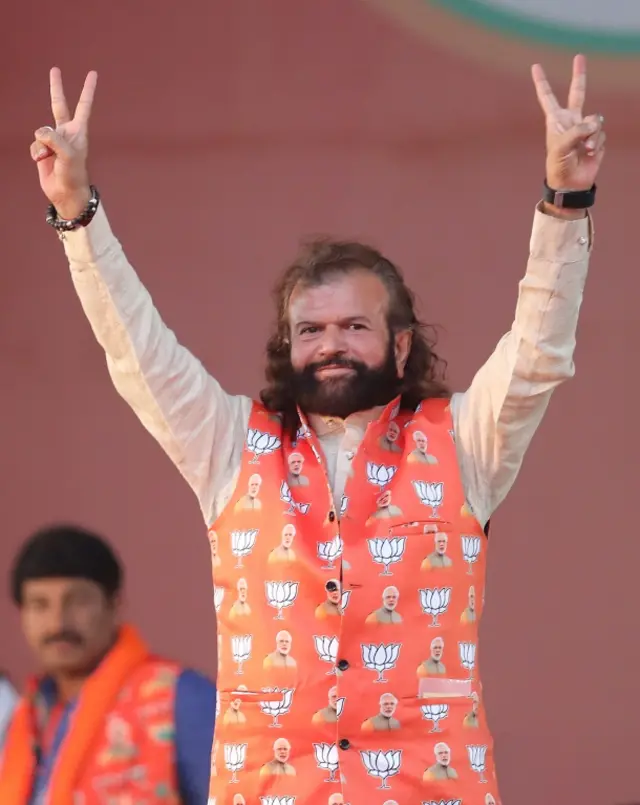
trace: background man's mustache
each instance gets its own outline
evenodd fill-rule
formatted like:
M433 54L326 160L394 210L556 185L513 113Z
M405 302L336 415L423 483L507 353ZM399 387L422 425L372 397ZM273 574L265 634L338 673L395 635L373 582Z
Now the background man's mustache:
M57 634L49 636L43 640L43 645L49 645L54 643L63 642L79 645L83 643L82 637L76 633L68 631L64 631Z

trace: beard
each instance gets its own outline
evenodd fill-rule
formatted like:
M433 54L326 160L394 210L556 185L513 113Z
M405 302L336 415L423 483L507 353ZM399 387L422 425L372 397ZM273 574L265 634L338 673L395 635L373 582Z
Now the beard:
M292 376L293 388L296 401L305 413L344 419L354 413L387 404L399 393L401 382L397 370L393 342L391 338L386 354L381 364L373 366L337 355L328 358L320 362L309 364L300 370L293 370ZM318 370L327 366L346 367L354 373L348 376L319 379L316 374Z

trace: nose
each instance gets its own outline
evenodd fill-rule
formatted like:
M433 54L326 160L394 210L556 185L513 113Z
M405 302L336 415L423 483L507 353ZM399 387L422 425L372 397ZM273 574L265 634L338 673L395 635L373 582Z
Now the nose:
M326 357L334 355L342 355L346 351L346 347L343 330L339 327L334 325L329 325L324 329L319 347L319 353L322 357Z

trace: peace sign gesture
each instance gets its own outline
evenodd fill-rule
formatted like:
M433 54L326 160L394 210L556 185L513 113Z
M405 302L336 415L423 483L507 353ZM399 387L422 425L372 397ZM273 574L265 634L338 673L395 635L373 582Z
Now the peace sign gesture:
M588 190L593 186L604 156L605 134L602 129L603 119L600 115L583 116L587 79L585 56L577 55L573 63L573 74L566 108L561 107L553 92L541 66L537 64L532 67L532 75L538 99L546 118L546 141L547 147L546 176L548 185L555 190L572 191Z
M58 68L51 68L50 76L51 107L56 130L48 126L42 127L35 132L35 140L31 146L31 156L37 164L41 188L61 218L71 219L81 214L91 196L87 168L88 140L88 126L97 80L97 73L92 71L87 75L73 118L70 113L63 89L61 73Z

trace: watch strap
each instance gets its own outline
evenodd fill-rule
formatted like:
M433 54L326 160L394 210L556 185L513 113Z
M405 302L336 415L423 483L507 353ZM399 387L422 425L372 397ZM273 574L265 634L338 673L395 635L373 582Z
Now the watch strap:
M559 208L570 209L586 209L591 207L595 204L596 192L596 185L594 184L589 190L575 191L567 191L557 190L550 188L545 179L543 190L543 200L547 203L551 204Z

